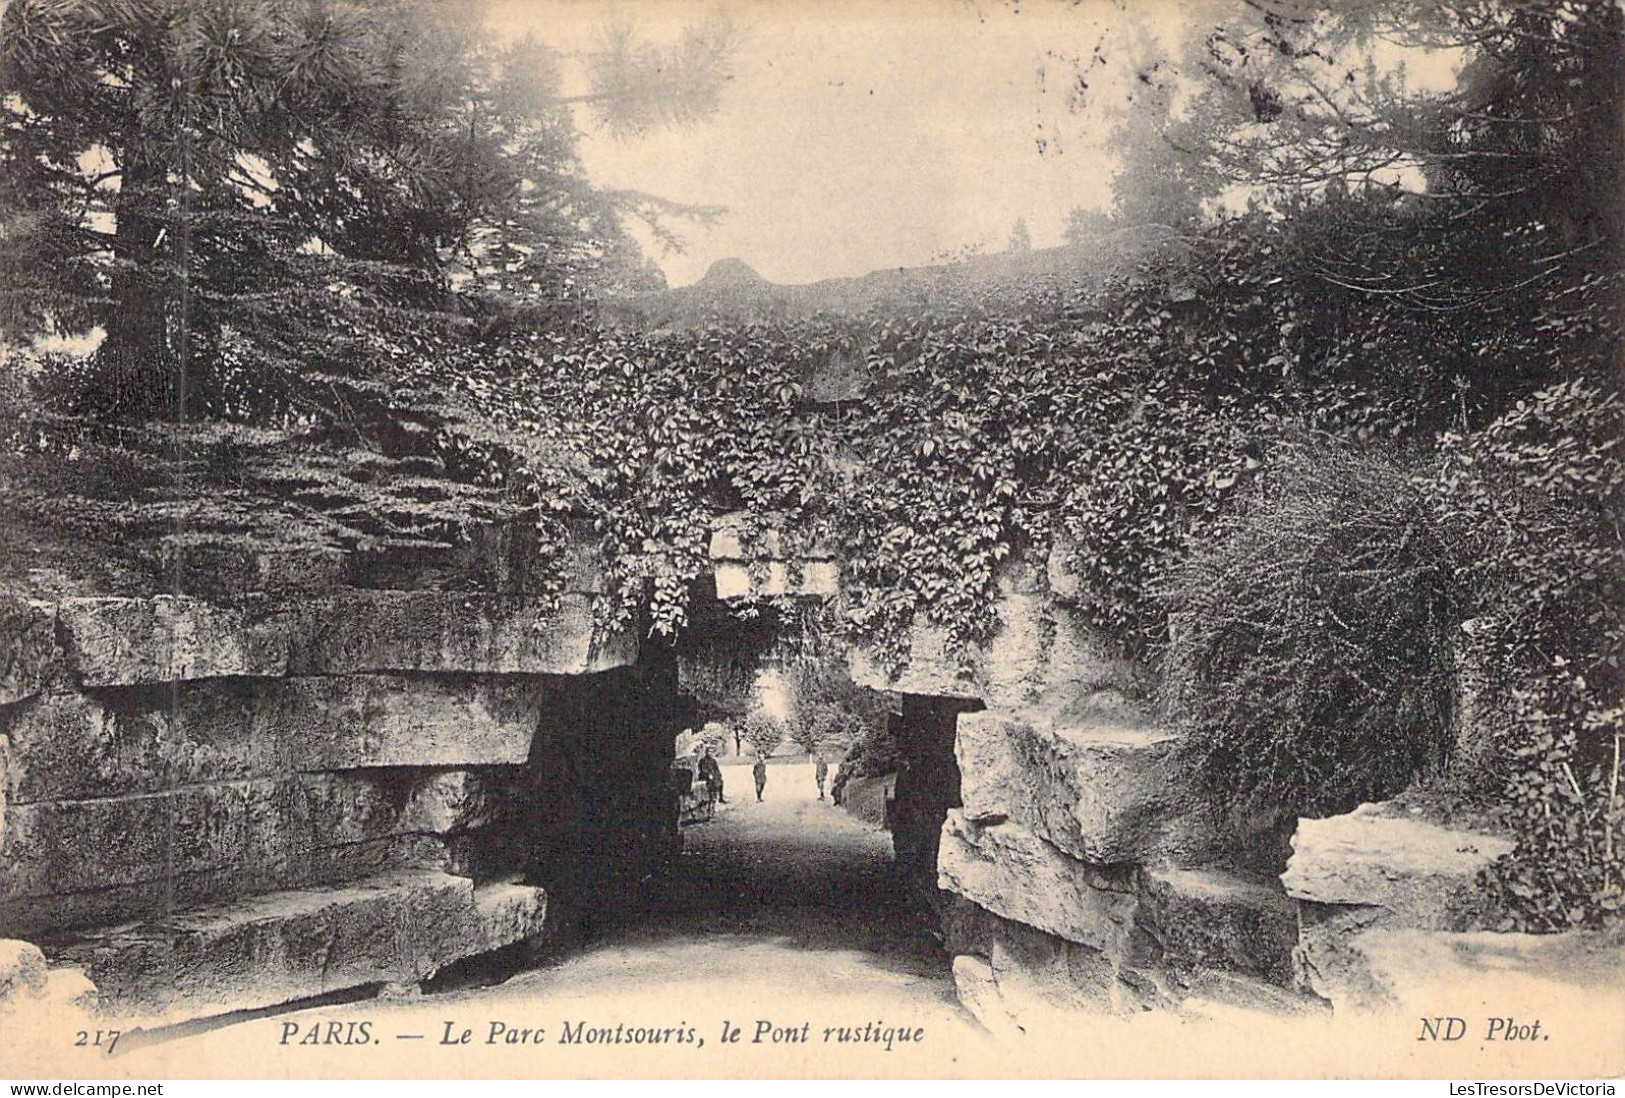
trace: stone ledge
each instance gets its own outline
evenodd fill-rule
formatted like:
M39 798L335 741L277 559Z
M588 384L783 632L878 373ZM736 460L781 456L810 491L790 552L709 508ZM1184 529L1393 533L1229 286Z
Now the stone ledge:
M55 606L48 602L21 599L0 594L0 706L9 705L33 696L46 688L58 663Z
M53 610L64 640L63 667L88 688L126 686L223 677L259 677L397 671L585 675L633 664L637 655L636 635L597 637L591 595L575 593L552 600L529 596L447 592L336 589L313 603L297 604L257 599L241 605L216 604L188 597L64 599ZM36 647L13 641L12 693L24 697L52 672ZM21 632L29 616L13 614Z
M64 638L66 666L88 687L111 686L230 676L281 676L287 673L291 648L292 612L225 607L186 597L159 596L152 598L77 598L64 600L56 607Z
M1200 1016L1228 1010L1293 1015L1315 1011L1318 1001L1283 988L1279 983L1247 972L1219 969L1180 970L1159 965L1154 957L1138 956L1127 959L1101 952L969 904L970 910L956 912L954 932L946 943L952 953L956 990L962 1002L990 1031L1029 1034L1048 1028L1061 1036L1098 1015L1134 1015L1153 1008Z
M539 677L387 675L205 680L181 684L178 690L117 688L89 693L43 694L0 713L0 766L13 806L52 800L85 800L157 792L184 786L285 776L290 772L387 767L455 767L522 764L527 760L545 704L558 694L558 684Z
M1336 938L1308 933L1299 959L1305 987L1330 1002L1336 1012L1405 1011L1427 1017L1468 1013L1458 1004L1518 1015L1524 1022L1551 1014L1588 1014L1595 1019L1625 1017L1625 950L1619 932L1572 931L1549 935L1484 932L1457 932L1347 925ZM1467 1036L1482 1040L1481 1029Z
M956 739L966 816L1007 817L1028 827L1061 850L1082 861L1105 864L1124 862L1148 863L1165 857L1200 862L1222 849L1225 836L1214 811L1193 790L1184 789L1172 762L1176 738L1162 730L1123 728L1068 729L1039 727L1004 713L990 711L961 716Z
M1382 815L1379 806L1365 805L1351 813L1325 819L1301 819L1292 841L1293 854L1281 879L1290 897L1314 904L1380 908L1391 925L1457 931L1477 905L1478 874L1513 849L1512 840L1486 834L1448 829L1412 817Z
M290 877L290 866L306 872L332 871L354 875L377 871L372 858L447 858L446 838L486 829L507 806L520 810L522 798L504 796L519 778L508 774L390 772L296 775L282 779L214 783L162 793L83 801L51 801L12 807L6 822L0 866L0 901L27 905L48 898L144 886L152 896L133 910L144 910L164 893L159 883L167 876L225 875L224 885Z
M470 880L435 872L388 874L335 887L299 889L181 913L162 924L130 924L87 934L49 948L55 959L82 965L102 996L102 1012L109 1017L164 1023L268 1006L370 983L417 983L454 961L534 937L543 930L547 902L541 889L513 883L476 889Z

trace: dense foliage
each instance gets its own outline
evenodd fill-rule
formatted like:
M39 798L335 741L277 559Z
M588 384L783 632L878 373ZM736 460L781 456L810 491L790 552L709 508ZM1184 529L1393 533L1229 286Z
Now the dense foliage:
M1460 642L1465 660L1479 671L1466 684L1482 701L1486 753L1501 784L1520 846L1498 883L1520 920L1536 929L1556 929L1615 916L1625 904L1625 802L1620 791L1625 682L1619 660L1625 655L1625 560L1619 522L1625 500L1625 420L1615 379L1580 376L1540 389L1480 433L1445 439L1438 474L1431 482L1447 534L1470 548L1467 571L1474 602Z
M1602 111L1615 108L1621 13L1608 3L1434 3L1425 25L1469 54L1461 89L1422 102L1365 73L1327 93L1319 68L1382 29L1375 5L1304 17L1257 0L1263 22L1196 44L1217 68L1195 114L1177 115L1162 95L1150 130L1179 139L1194 159L1138 161L1162 181L1250 180L1261 196L1247 215L1219 220L1199 200L1125 249L1096 224L1077 247L1129 257L1097 278L1023 278L988 291L967 283L872 309L659 332L594 324L581 280L613 257L616 200L580 180L566 114L541 53L518 59L432 6L18 1L7 7L0 60L6 337L106 329L91 355L16 354L6 396L5 501L13 515L86 539L162 542L166 553L216 535L334 544L459 544L488 526L523 520L544 563L589 530L609 565L602 624L671 639L683 632L719 518L836 548L843 564L840 628L901 660L908 630L924 617L967 647L989 636L1008 561L1058 551L1082 581L1087 616L1123 652L1173 669L1172 712L1218 774L1310 809L1399 786L1449 742L1461 661L1488 685L1475 704L1500 726L1481 773L1514 815L1521 848L1500 879L1521 923L1544 928L1598 920L1620 906L1620 712L1619 197L1617 152L1595 144ZM624 99L628 125L653 124L684 102L629 76L659 66L623 40L601 106ZM699 110L719 55L703 33L683 45ZM1427 188L1393 187L1374 174L1383 162L1416 168Z

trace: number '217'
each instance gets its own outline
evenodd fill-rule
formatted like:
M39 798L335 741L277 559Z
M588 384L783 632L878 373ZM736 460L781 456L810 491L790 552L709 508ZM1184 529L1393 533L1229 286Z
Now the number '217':
M75 1047L103 1047L107 1053L111 1054L122 1032L118 1030L98 1030L92 1031L78 1030L74 1043Z

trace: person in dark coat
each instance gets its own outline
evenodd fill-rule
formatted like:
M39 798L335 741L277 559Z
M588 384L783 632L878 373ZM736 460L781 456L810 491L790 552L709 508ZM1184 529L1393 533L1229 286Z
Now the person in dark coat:
M765 759L758 757L753 769L756 792L758 801L763 801L763 792L767 779L767 768Z
M818 800L825 800L825 785L828 778L829 769L826 759L820 754L817 759L815 770L815 778L818 789Z
M720 803L726 803L723 793L723 779L719 764L712 755L710 747L706 746L698 765L698 772L700 777L710 788L711 796Z

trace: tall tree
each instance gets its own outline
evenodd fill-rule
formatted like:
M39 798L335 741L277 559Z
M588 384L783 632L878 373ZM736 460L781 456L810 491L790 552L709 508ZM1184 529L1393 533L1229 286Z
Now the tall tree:
M1014 253L1024 253L1032 250L1032 243L1029 230L1024 218L1018 218L1012 227L1007 246L1007 251Z
M1064 233L1065 240L1071 245L1080 245L1089 243L1116 230L1117 224L1109 211L1087 207L1074 207L1069 212Z
M1558 269L1610 263L1625 242L1625 187L1619 152L1625 70L1625 12L1608 0L1418 0L1405 4L1360 0L1332 7L1301 0L1244 0L1225 17L1194 32L1182 55L1142 69L1140 83L1188 102L1159 128L1187 163L1278 201L1382 186L1410 195L1456 240L1500 238L1499 261L1457 265L1520 287Z
M0 17L0 269L12 276L0 292L0 335L11 342L39 332L106 332L96 355L103 411L138 417L161 408L254 414L253 401L274 389L283 414L298 414L300 372L378 357L380 318L398 332L476 321L487 306L569 307L596 281L634 277L641 267L622 228L628 215L654 222L685 210L647 195L605 192L589 185L579 163L570 104L583 100L620 134L693 119L714 104L732 46L726 26L707 23L664 52L621 32L594 58L592 88L578 97L561 94L559 59L535 41L500 43L464 8L421 0L13 0Z

